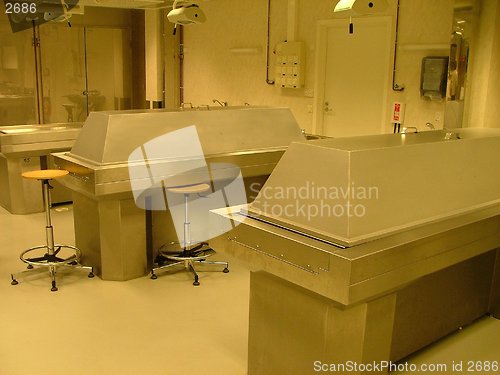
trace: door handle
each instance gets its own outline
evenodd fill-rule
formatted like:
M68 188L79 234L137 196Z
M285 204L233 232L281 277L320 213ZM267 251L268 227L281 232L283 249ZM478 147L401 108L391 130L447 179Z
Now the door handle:
M325 100L324 105L324 111L325 113L332 112L333 112L333 109L329 107L329 102L326 102Z

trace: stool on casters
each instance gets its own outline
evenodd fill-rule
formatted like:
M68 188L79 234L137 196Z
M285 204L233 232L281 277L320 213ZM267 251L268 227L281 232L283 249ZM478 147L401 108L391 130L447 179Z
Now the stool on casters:
M19 277L24 275L43 271L47 267L52 280L52 286L51 291L58 291L55 278L57 267L72 267L89 271L88 278L94 277L93 271L93 267L80 265L80 261L81 253L79 249L73 246L57 244L54 243L54 237L50 209L50 191L51 187L49 181L53 179L63 177L69 173L65 170L37 170L23 173L22 176L28 179L34 179L42 181L43 197L46 216L46 244L30 248L21 253L20 260L28 265L28 270L17 273L11 275L12 280L11 285L17 285ZM69 249L69 255L64 257L59 253L63 249ZM29 254L34 257L28 257Z
M190 224L188 210L188 202L190 194L200 194L206 192L211 187L207 184L203 183L201 184L191 185L168 188L167 190L172 193L184 194L184 205L185 213L184 224L183 243L173 242L164 245L159 249L159 253L155 262L157 266L152 269L151 274L151 279L157 279L157 272L180 264L184 265L185 269L193 273L194 277L193 285L196 286L200 285L198 275L194 267L193 263L216 265L224 265L223 273L229 273L228 262L216 261L207 261L206 259L216 253L206 242L193 242L191 238Z

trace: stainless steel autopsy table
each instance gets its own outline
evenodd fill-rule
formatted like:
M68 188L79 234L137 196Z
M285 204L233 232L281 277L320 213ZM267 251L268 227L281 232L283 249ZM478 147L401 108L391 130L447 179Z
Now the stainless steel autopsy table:
M25 214L44 211L43 201L40 186L30 181L25 181L20 174L27 171L50 168L52 162L49 155L54 152L70 150L84 123L53 123L55 124L6 126L0 128L0 205L15 214ZM53 180L52 203L58 203L71 201L71 192L56 181Z
M62 183L73 191L76 246L82 250L83 262L92 266L104 280L126 280L146 275L151 268L154 254L161 245L177 239L172 218L167 205L158 209L156 198L161 202L164 181L172 176L172 171L184 169L187 173L179 173L178 184L198 183L206 176L191 165L193 160L206 164L211 177L211 184L220 186L233 180L235 171L240 173L245 186L243 199L248 202L256 194L290 143L305 138L289 109L283 108L228 108L214 110L184 110L172 111L164 110L97 112L90 114L71 152L53 154L57 166L70 171L70 175ZM195 128L196 140L186 140L185 133ZM203 154L199 159L190 154L199 148ZM204 226L208 228L208 210ZM192 224L193 231L201 226ZM144 194L136 194L138 190L144 190Z
M251 269L248 375L275 374L301 375L317 373L317 368L339 368L347 363L363 366L397 361L457 329L488 313L500 318L500 166L500 129L470 129L451 132L436 131L414 134L371 136L292 143L253 203L224 210L213 210L210 221L214 232L220 232L219 225L229 219L240 225L211 240L212 247L229 258L237 258ZM372 373L388 373L386 367Z

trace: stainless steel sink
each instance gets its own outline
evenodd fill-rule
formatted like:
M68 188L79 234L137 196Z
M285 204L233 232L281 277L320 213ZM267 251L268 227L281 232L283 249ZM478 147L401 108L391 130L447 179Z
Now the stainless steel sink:
M49 155L53 152L70 150L84 123L56 123L41 125L37 124L31 125L20 125L0 127L0 192L0 205L15 214L25 214L43 211L43 207L39 184L26 183L20 175L24 172L38 169L51 168L52 161ZM71 192L60 185L57 181L53 181L52 203L57 203L71 201Z

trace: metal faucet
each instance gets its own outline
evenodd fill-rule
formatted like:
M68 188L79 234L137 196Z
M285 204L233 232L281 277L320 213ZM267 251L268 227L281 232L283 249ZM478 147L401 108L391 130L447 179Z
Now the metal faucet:
M415 127L403 127L402 131L401 132L402 134L413 133L418 133L418 129Z
M452 131L448 131L447 133L446 131L445 138L443 139L447 140L456 139L461 139L461 138L460 134Z
M183 102L182 104L181 102L181 107L179 108L183 109L187 108L188 105L190 109L194 108L192 103L190 102Z
M228 106L228 102L222 101L216 100L218 99L213 99L213 103L216 103L223 107L224 107Z
M434 130L435 130L435 128L433 124L429 122L428 122L425 124L429 129Z

